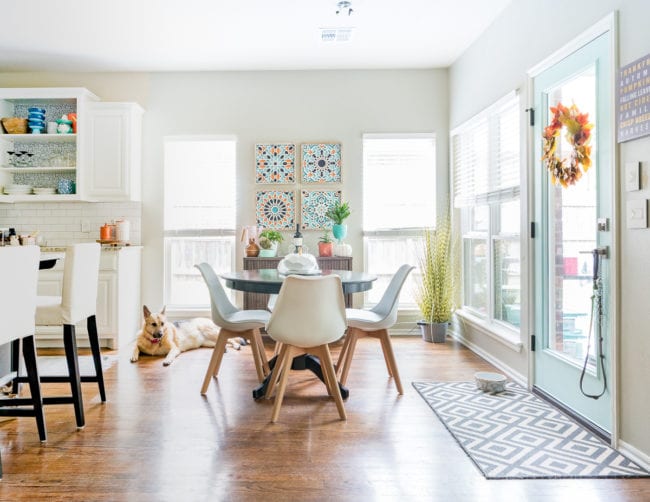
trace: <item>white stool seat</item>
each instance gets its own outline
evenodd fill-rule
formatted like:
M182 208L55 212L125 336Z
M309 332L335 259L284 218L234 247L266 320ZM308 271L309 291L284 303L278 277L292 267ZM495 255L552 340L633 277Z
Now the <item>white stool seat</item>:
M364 330L370 330L388 328L393 324L390 319L385 316L369 310L348 308L346 311L347 326L357 328Z
M38 296L37 298L36 325L62 325L63 321L62 296Z

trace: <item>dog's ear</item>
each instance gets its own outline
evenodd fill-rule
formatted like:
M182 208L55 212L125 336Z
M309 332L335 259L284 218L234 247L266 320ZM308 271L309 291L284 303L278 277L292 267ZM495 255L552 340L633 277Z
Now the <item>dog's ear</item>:
M165 305L160 312L161 315L165 315L166 305Z
M152 314L146 305L143 305L143 313L145 318L150 316Z

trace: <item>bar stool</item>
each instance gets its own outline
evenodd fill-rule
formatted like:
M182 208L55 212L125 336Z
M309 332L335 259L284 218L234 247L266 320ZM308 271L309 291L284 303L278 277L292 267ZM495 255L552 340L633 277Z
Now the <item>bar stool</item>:
M5 286L0 289L0 318L3 324L0 334L0 345L22 339L22 349L30 392L30 398L12 398L0 399L0 416L33 416L36 420L40 441L46 441L47 437L37 365L34 339L36 299L40 251L37 246L27 246L23 247L0 247L0 275ZM0 478L2 472L0 462Z
M81 382L97 382L102 403L106 401L106 397L96 319L96 309L100 253L100 245L96 243L81 243L67 247L65 255L62 292L62 296L41 296L37 298L36 325L62 326L65 355L68 371L68 376L40 376L40 382L69 382L71 389L71 396L53 397L43 397L44 404L73 404L78 429L85 426L81 388ZM84 320L86 321L95 373L90 376L80 376L79 371L75 325Z

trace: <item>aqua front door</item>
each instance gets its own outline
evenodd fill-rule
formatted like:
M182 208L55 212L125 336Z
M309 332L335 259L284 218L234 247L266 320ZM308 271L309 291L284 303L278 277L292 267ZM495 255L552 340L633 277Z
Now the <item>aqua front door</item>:
M534 74L532 78L535 116L534 133L534 286L534 389L558 402L606 433L612 433L612 387L606 384L614 369L611 346L613 304L611 295L613 198L613 135L611 31L606 31Z

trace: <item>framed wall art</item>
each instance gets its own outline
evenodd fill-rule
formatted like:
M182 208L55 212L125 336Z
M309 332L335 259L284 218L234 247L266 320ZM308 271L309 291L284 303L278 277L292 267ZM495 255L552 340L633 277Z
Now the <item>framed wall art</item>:
M277 144L255 144L256 173L256 183L266 183L281 184L294 183L296 179L295 172L295 144L289 143L281 143Z
M256 223L258 227L277 230L293 228L295 219L295 193L292 191L284 191L271 190L267 191L256 191Z
M306 230L319 229L330 229L332 226L332 221L328 218L325 215L329 208L333 206L335 202L341 200L341 190L315 190L311 191L305 190L301 190L301 209L302 229Z
M314 183L341 182L341 144L321 144L303 144L301 151L301 159L302 181L306 183Z

